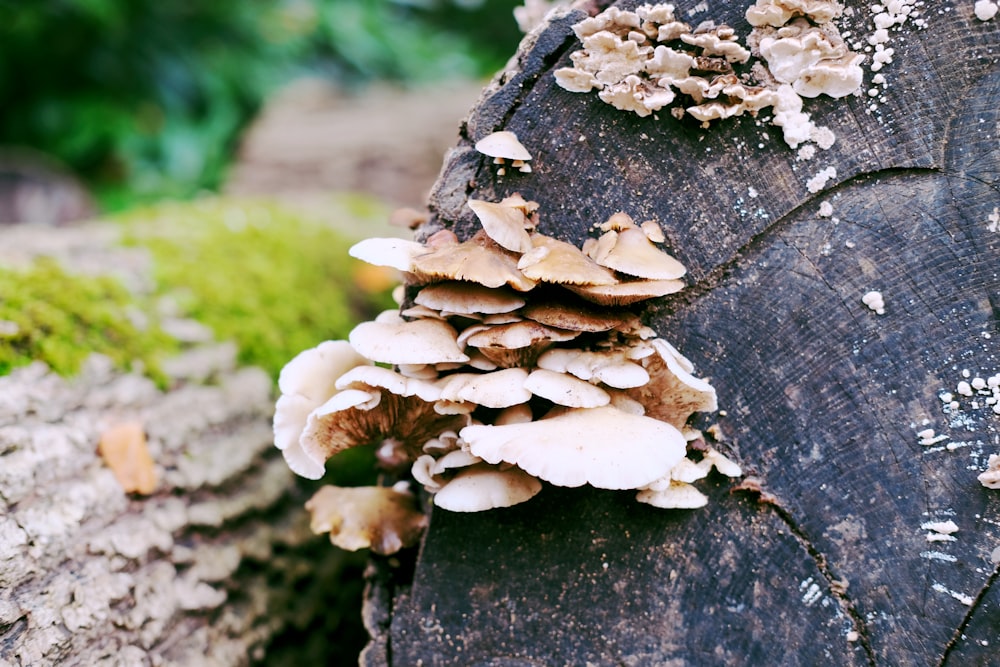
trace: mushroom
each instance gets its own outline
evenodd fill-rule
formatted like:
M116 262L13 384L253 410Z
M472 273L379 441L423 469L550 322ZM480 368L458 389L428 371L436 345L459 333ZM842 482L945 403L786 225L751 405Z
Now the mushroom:
M314 461L322 463L342 451L353 447L371 444L380 444L390 440L412 460L421 454L423 444L447 430L460 428L468 419L462 414L440 414L436 409L436 403L430 403L416 396L401 396L381 387L370 390L347 389L339 392L309 415L305 429L300 439L302 450Z
M430 402L440 399L441 390L435 384L419 378L409 377L387 368L374 366L360 366L352 369L338 378L335 385L338 390L353 389L364 391L382 388L387 390L396 395L405 397L416 396L425 401Z
M607 392L593 384L567 374L550 370L536 369L529 374L523 384L524 388L536 395L559 405L576 408L593 408L608 405L610 401L610 397Z
M470 359L456 345L457 332L446 322L434 319L404 320L393 311L389 311L388 316L384 314L374 321L359 324L349 334L350 345L360 354L372 361L389 364L433 364L451 362L466 362Z
M568 409L532 422L497 425L474 425L463 428L459 433L472 453L493 464L503 461L513 464L532 475L560 486L576 487L586 483L598 488L615 489L639 488L665 475L685 454L686 442L680 432L670 425L658 420L626 413L610 407Z
M414 298L415 303L433 310L462 315L507 313L518 309L525 305L525 300L513 291L505 288L491 288L475 283L456 281L448 281L423 287Z
M489 408L506 408L526 402L531 399L532 393L524 384L529 375L523 368L509 368L486 373L458 373L444 377L440 382L440 399L455 402L469 402Z
M515 161L514 166L523 172L531 172L531 167L524 163L531 160L532 156L519 141L515 133L508 131L499 131L489 134L476 142L475 149L479 152L493 158L496 164L503 164L507 158ZM503 172L501 168L501 176Z
M527 277L540 282L569 285L612 285L618 282L613 273L599 265L572 244L538 234L532 238L533 247L518 260L517 267Z
M664 509L693 509L705 506L708 501L707 497L690 484L682 482L671 481L667 485L641 489L635 497L640 502Z
M637 316L631 313L596 307L588 302L567 296L567 298L556 300L534 301L524 306L520 312L526 318L548 326L567 330L585 332L600 332L629 327L638 320Z
M331 542L338 547L352 551L367 548L380 555L390 555L405 547L415 545L427 524L427 517L417 507L415 498L412 494L385 487L361 487L347 488L332 486L322 486L304 506L311 513L310 527L315 534L329 533Z
M673 349L660 339L654 339L650 341L657 353L644 358L642 362L650 377L650 381L643 386L628 390L630 396L644 405L648 416L667 422L679 429L683 428L692 413L702 411L713 411L717 409L717 401L715 389L706 381L695 377L688 372L673 354Z
M568 372L582 380L600 382L614 388L625 389L643 386L651 379L648 372L639 364L626 358L626 350L620 348L607 351L588 351L563 348L556 348L543 353L537 361L539 368L559 372Z
M413 271L417 278L426 281L445 279L472 281L493 289L507 284L519 291L528 291L536 285L536 281L530 279L517 269L518 256L500 246L486 235L485 231L480 231L467 241L456 245L447 245L415 257L413 261Z
M1000 455L994 454L990 454L987 464L987 470L978 475L977 479L984 487L992 489L1000 489Z
M322 461L318 461L305 454L301 446L301 438L311 412L324 403L336 392L335 381L339 376L355 367L370 365L370 361L357 353L346 341L327 341L314 348L301 352L286 365L279 374L278 384L281 395L277 401L273 424L275 446L282 451L283 456L293 472L309 479L319 479L325 471Z
M680 280L636 280L632 281L623 281L613 285L566 285L566 288L587 300L600 305L613 306L622 306L653 298L664 296L680 291L686 285Z
M613 230L605 232L599 240L593 251L593 258L598 264L635 277L654 280L675 280L681 278L686 272L685 267L678 261L655 246L640 227L623 229L617 232Z
M466 344L477 348L482 355L502 368L510 368L515 366L530 367L541 353L555 342L563 342L576 338L580 332L562 330L550 327L528 320L493 326L486 326L465 338Z
M524 213L520 208L479 200L469 199L467 203L481 223L487 235L502 247L513 252L524 253L532 249L532 241L526 229L527 221Z
M427 252L427 248L421 244L416 242L398 238L367 238L353 245L348 251L349 255L372 265L390 267L405 272L412 271L413 257Z
M474 512L515 505L528 500L536 495L541 489L541 483L534 477L520 469L513 467L503 470L488 465L474 465L461 470L434 495L433 500L436 507L455 512Z

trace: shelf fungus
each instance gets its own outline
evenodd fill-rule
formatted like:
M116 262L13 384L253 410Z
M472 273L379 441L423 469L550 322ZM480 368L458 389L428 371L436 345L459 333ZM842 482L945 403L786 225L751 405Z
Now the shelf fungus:
M826 0L759 0L746 10L746 19L754 27L744 46L733 28L708 21L694 27L675 18L673 4L640 5L630 12L614 7L573 25L582 48L570 54L572 66L559 68L553 73L557 84L568 92L585 93L596 90L600 99L618 109L646 117L667 107L676 118L690 116L708 127L711 121L749 114L755 117L763 108L774 107L773 124L783 127L786 141L793 149L804 141L812 140L823 149L833 142L830 132L814 126L802 109L802 97L812 98L823 94L837 99L857 92L862 84L862 55L850 51L832 21L843 12L839 3Z
M546 484L635 491L639 501L658 507L694 508L708 501L692 484L714 469L729 477L741 476L740 466L704 445L703 435L688 423L692 414L717 410L716 389L695 374L692 363L641 321L634 304L683 289L685 266L661 247L666 237L654 220L639 224L622 212L594 226L595 235L580 248L537 232L538 204L513 196L500 202L468 201L482 228L464 243L449 232L434 233L422 243L372 239L357 244L351 253L372 263L397 267L405 275L407 300L400 306L354 328L347 341L328 341L295 357L280 374L274 441L296 474L321 479L328 460L345 449L373 444L379 464L388 473L408 472L412 489L425 491L439 509L460 512L482 511L527 502ZM388 553L416 541L422 523L413 516L415 498L397 488L345 489L325 487L309 504L315 530L328 531L337 546Z

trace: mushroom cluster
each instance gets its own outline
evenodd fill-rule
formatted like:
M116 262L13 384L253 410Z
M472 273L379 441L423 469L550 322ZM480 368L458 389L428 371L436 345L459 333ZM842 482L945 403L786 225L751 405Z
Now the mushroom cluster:
M673 112L679 117L686 113L703 121L751 112L774 104L773 93L762 88L744 85L734 71L733 63L747 63L752 54L738 42L733 28L708 22L694 29L674 16L672 4L641 5L633 11L624 11L614 7L574 25L574 31L584 47L570 55L574 67L555 70L557 84L572 92L587 92L597 88L599 97L616 108L646 116L672 103L679 93L695 103L684 108L677 107Z
M448 230L437 231L422 243L397 239L368 239L353 246L350 254L372 264L396 268L405 274L405 288L397 291L401 307L355 327L347 341L328 341L293 358L280 375L274 440L294 472L314 480L323 476L326 460L351 447L376 443L378 460L387 470L408 471L439 507L453 511L478 511L525 502L539 492L544 481L558 486L637 490L637 500L659 507L700 507L708 501L691 483L706 476L713 467L726 476L740 476L739 467L705 444L700 432L686 425L691 414L717 409L715 388L694 374L691 363L643 322L630 306L682 290L685 266L656 245L666 240L658 223L639 223L619 212L595 228L601 233L580 248L537 232L538 204L514 195L497 203L472 199L468 203L483 227L464 243ZM335 543L346 548L407 544L406 536L353 527L349 537L338 541L339 515L323 499L335 494L311 500L314 521L329 529ZM405 503L394 494L387 506L398 515ZM412 539L414 519L407 519L407 533Z
M793 148L812 139L824 149L832 145L832 136L813 125L802 109L802 98L825 94L836 99L853 93L861 88L863 55L850 52L832 21L843 11L838 3L825 0L759 0L745 12L748 21L754 28L748 47L742 46L733 28L708 21L694 28L676 19L673 4L641 5L631 12L612 7L573 26L584 48L569 55L574 65L555 70L557 84L570 92L587 92L597 89L599 98L619 109L646 116L678 101L685 105L672 107L671 114L678 118L688 115L707 125L712 120L757 113L767 107L775 107L774 124L783 127L786 142ZM735 67L749 65L752 54L765 61L738 74Z

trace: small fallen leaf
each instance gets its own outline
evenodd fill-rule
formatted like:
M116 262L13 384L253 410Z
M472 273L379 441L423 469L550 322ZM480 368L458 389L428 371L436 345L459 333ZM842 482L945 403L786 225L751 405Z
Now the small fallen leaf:
M143 427L140 422L124 422L108 428L102 432L98 448L98 452L126 492L147 495L154 491L158 482L154 462L149 452Z

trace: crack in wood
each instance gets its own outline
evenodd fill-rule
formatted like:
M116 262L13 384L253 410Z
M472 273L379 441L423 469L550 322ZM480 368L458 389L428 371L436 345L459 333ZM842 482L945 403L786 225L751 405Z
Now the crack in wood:
M1000 565L998 565L988 579L977 595L964 618L955 631L954 635L946 646L937 667L945 667L949 660L950 655L964 636L966 630L972 621L976 613L982 608L982 604L986 596L1000 575Z
M825 555L816 548L805 531L796 521L791 512L782 505L777 497L770 493L761 494L761 502L771 508L813 560L817 569L826 581L829 594L836 600L842 611L851 621L852 627L858 636L858 641L864 650L869 666L874 667L878 664L871 642L870 631L864 618L857 609L853 601L847 595L843 580L836 577L827 562Z

